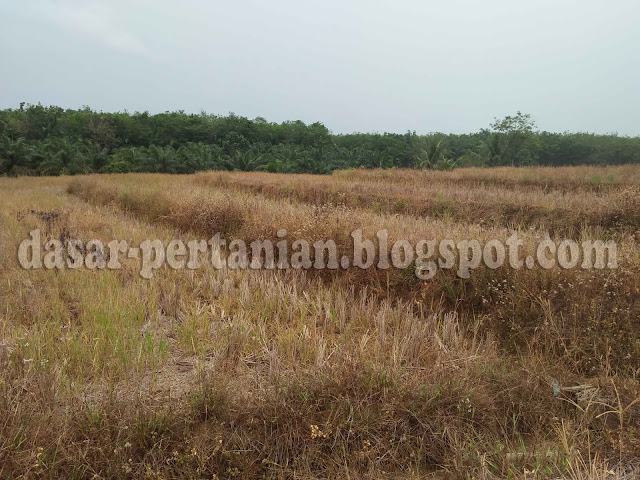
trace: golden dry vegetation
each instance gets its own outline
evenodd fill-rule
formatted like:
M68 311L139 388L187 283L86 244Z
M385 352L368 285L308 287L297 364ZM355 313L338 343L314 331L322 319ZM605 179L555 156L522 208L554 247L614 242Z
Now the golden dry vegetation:
M214 187L239 189L273 198L284 198L317 205L329 204L368 209L376 213L386 213L454 220L459 223L471 223L480 225L542 228L553 234L572 236L578 235L583 227L600 227L611 232L634 233L640 222L640 201L637 194L637 168L625 166L604 168L590 167L571 168L489 169L460 169L449 172L439 172L428 170L390 170L384 171L356 170L336 171L332 177L321 177L310 175L279 175L260 173L246 173L210 172L196 175L197 183Z
M212 172L186 176L139 174L75 177L0 179L0 478L326 478L625 479L637 476L640 451L640 260L639 255L640 167L591 168L570 167L550 169L462 169L448 172L344 170L329 176ZM350 232L361 227L369 238L385 227L395 239L505 239L515 228L525 240L524 253L531 252L541 238L614 239L619 246L617 270L477 268L466 281L442 270L430 281L419 281L411 270L263 271L159 269L150 281L139 277L139 261L127 259L119 270L23 270L16 261L17 246L36 227L51 238L124 239L134 246L146 239L207 238L220 231L228 238L275 239L277 229L287 229L289 239L335 239L341 254L350 252Z

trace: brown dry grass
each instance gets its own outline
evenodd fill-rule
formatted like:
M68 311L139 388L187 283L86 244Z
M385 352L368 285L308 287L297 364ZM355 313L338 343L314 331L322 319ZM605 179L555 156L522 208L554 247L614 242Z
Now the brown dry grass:
M484 226L511 226L517 228L539 228L558 235L575 236L585 227L599 227L611 233L636 233L640 224L639 183L631 183L634 177L630 176L621 184L608 184L607 188L577 188L567 180L568 174L558 174L555 183L530 182L522 183L518 180L509 181L504 173L505 183L497 182L501 174L491 174L492 170L475 170L464 175L453 172L431 172L396 170L382 171L357 171L339 172L331 177L258 173L243 173L213 172L196 175L196 183L217 188L239 189L273 198L282 198L315 205L341 205L383 213L447 219Z
M208 236L218 231L249 240L274 236L276 228L288 228L290 238L335 238L345 250L349 231L362 226L369 235L388 227L391 238L504 238L510 232L497 221L481 226L454 219L423 219L346 206L319 206L249 191L248 184L264 182L261 175L231 175L224 185L202 185L202 176L123 175L64 179L0 179L0 365L0 478L567 478L578 479L631 478L640 447L638 294L636 280L640 264L635 236L617 231L622 267L615 271L478 270L464 283L444 274L425 284L400 271L381 275L347 270L325 275L297 271L159 270L150 282L139 277L133 259L114 271L23 271L15 260L16 247L32 228L41 227L56 237L126 239L133 245L147 238ZM522 230L529 248L543 232ZM582 236L602 234L597 227L581 229Z
M517 186L521 189L529 186L534 188L541 187L548 189L558 189L562 191L606 190L631 186L636 188L640 183L640 169L635 165L624 165L622 166L612 166L544 167L540 166L521 168L504 167L490 168L463 168L450 171L418 170L348 170L336 171L334 175L354 181L359 180L376 182L397 181L404 183L421 182L438 182L465 183L474 185L485 184L491 184L503 186Z

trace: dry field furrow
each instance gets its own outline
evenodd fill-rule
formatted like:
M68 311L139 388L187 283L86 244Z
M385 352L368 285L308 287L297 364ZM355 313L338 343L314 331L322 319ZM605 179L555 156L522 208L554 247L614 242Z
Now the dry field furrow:
M349 207L370 210L376 213L396 214L452 220L456 222L495 226L542 229L554 235L577 236L584 227L600 227L610 233L636 233L640 227L640 210L638 185L598 190L565 191L557 189L548 189L536 184L529 188L514 189L513 185L481 182L469 183L451 180L444 171L438 176L423 176L420 171L409 180L401 170L377 180L368 177L360 178L359 172L355 172L354 178L340 174L329 177L258 173L224 173L216 172L196 174L196 183L213 187L240 190L273 198L283 198L314 205L345 205Z
M335 171L334 176L352 181L365 181L376 183L398 182L403 184L436 182L475 185L491 185L517 187L519 191L527 188L551 190L558 190L562 192L579 191L606 191L631 187L638 187L640 183L640 170L637 165L604 166L593 166L545 167L540 166L515 168L509 167L479 168L463 168L447 171L395 169L387 170L368 170L364 169Z
M279 176L211 173L193 176L137 175L0 179L0 478L408 478L633 479L640 424L640 310L637 280L640 267L636 238L627 231L617 230L618 270L476 268L464 281L452 271L441 271L430 281L418 281L410 267L398 270L234 270L207 265L195 270L160 268L150 280L139 277L140 260L126 259L118 270L23 270L16 259L17 245L37 227L49 238L111 241L123 239L136 246L146 239L205 239L220 231L230 239L276 239L276 230L287 229L289 239L334 239L341 254L351 250L350 232L361 227L369 238L386 227L390 243L399 239L504 239L512 233L502 222L470 223L464 218L423 218L342 203L338 206L277 194ZM524 253L530 253L545 231L520 227ZM586 189L566 193L578 207L580 198L604 198L617 192L591 192ZM512 201L504 189L491 196L492 187L483 186L486 204ZM347 188L351 179L318 179L320 187ZM608 233L593 225L574 233L580 239ZM386 185L391 195L401 195L401 185ZM406 189L416 196L422 188L414 184ZM317 177L301 177L304 189ZM585 203L582 210L595 212L597 208ZM383 196L385 181L381 179L378 192ZM294 178L283 187L296 189ZM359 179L353 185L374 181Z
M481 324L500 340L500 346L510 351L526 346L565 357L586 373L597 373L602 350L608 351L608 368L636 369L640 364L638 287L635 282L640 266L633 236L617 244L620 268L606 271L556 268L547 271L541 268L510 270L507 265L496 270L480 266L464 281L456 277L456 270L441 270L431 281L420 281L412 274L413 267L381 271L369 269L308 270L308 274L343 284L367 289L382 297L410 299L420 305L444 305L465 314L486 316ZM377 231L386 228L389 232L389 247L396 240L407 239L414 243L422 239L478 239L483 244L493 238L506 239L510 233L506 228L485 228L457 223L434 222L396 215L388 216L336 207L319 208L270 199L229 189L212 190L191 185L191 176L166 179L153 175L148 187L133 184L116 177L108 180L80 179L71 183L70 192L93 203L114 205L143 219L209 238L219 231L228 239L239 238L249 242L266 238L276 240L277 229L286 229L290 239L305 238L311 243L318 239L334 239L340 255L350 253L351 230L361 227L372 239ZM544 237L537 232L523 231L523 256L534 252L536 243Z

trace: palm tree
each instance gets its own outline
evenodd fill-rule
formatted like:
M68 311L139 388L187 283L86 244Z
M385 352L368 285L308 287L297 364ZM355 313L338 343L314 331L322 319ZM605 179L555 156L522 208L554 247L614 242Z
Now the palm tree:
M147 150L145 147L121 147L114 152L111 156L108 164L101 168L100 172L111 173L134 172L150 172L155 170Z
M306 154L300 146L292 144L278 144L278 145L270 149L269 154L270 158L269 162L265 165L265 170L272 172L283 173L293 173L297 171L299 164Z
M500 165L504 162L502 160L504 148L502 137L500 133L490 133L487 139L480 142L480 147L481 155L486 158L487 164L493 166Z
M171 146L161 147L153 144L148 150L151 164L152 171L164 173L177 173L178 169L177 158L175 149Z
M441 170L453 170L456 166L458 162L458 160L454 160L443 156L439 163L435 166L436 169Z
M303 172L315 174L327 174L334 170L338 164L338 159L339 151L330 144L317 147L314 147L309 150L304 162L301 166Z
M219 167L220 159L220 148L216 146L210 146L199 142L197 143L188 143L177 150L177 154L179 162L178 166L180 173L192 173L196 171L213 170Z
M358 146L352 148L342 147L338 149L338 155L341 160L342 165L352 168L359 167L364 165L368 156L367 150L365 148Z
M5 136L0 140L0 175L14 176L33 173L32 166L32 160L34 156L34 150L23 137L13 140Z
M82 143L69 141L68 138L49 137L43 144L43 150L41 154L44 158L39 167L41 173L45 175L71 175L90 172L90 168L87 161L87 156L86 148Z
M98 172L105 166L109 163L109 148L102 148L99 144L95 143L90 143L86 149L87 156L93 172Z
M427 144L426 148L421 148L416 156L415 155L414 164L415 168L435 168L437 165L444 157L445 148L441 139L437 141L433 140Z
M242 152L237 150L234 155L223 161L223 165L229 170L252 171L263 170L265 166L264 153L260 153L257 149L252 148Z

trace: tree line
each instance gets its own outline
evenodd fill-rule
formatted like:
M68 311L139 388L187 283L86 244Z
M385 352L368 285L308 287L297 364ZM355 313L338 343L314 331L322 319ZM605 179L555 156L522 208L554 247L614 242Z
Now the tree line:
M640 163L640 137L578 133L553 133L537 130L530 116L520 112L495 121L487 128L471 134L362 133L334 135L320 122L308 124L298 121L271 123L260 117L252 120L236 115L189 114L181 111L156 114L119 112L113 113L96 112L87 107L78 110L21 104L19 108L0 110L0 175L70 175L88 173L160 172L165 173L191 173L204 170L227 170L325 174L342 168L422 168L449 169L466 166L585 165L607 165Z

